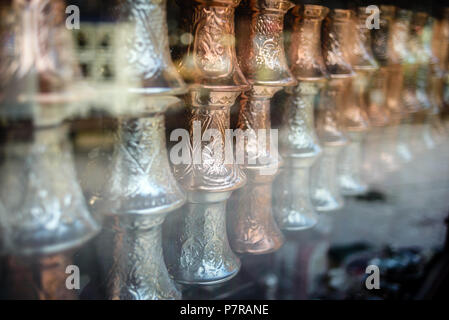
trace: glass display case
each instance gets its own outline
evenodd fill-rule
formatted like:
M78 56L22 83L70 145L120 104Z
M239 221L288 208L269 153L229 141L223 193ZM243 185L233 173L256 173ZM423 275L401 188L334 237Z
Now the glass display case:
M328 1L256 0L116 0L112 1L0 0L0 298L48 300L255 300L402 300L440 298L448 285L449 249L447 226L449 211L449 9L444 2Z

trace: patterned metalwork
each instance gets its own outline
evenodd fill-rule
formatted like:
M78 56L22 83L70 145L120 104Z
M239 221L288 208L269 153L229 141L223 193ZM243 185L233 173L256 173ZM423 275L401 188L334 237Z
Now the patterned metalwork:
M169 233L169 240L164 243L164 247L167 264L168 269L178 282L188 284L214 284L229 280L236 275L240 268L240 261L234 254L229 245L226 230L226 200L230 195L224 195L225 199L222 201L197 203L189 201L183 209L168 218L169 225L164 226L164 232Z
M185 201L185 196L172 173L168 160L165 137L165 109L179 99L164 95L181 93L184 85L171 62L168 47L168 39L165 8L166 1L147 0L135 1L124 0L116 2L112 15L121 24L116 36L123 39L124 46L116 53L116 57L123 65L117 76L119 86L114 87L125 97L121 100L124 109L131 105L139 106L139 115L123 115L118 118L118 126L115 137L114 152L103 185L92 196L89 202L94 211L105 216L105 227L97 242L98 257L102 262L103 277L106 283L106 294L109 299L178 299L182 296L169 276L164 262L161 239L161 226L167 214L182 206ZM92 158L93 163L98 159Z
M155 213L169 212L181 206L184 201L184 196L172 174L169 164L165 141L165 120L163 114L157 114L151 117L145 117L134 119L120 119L119 127L115 136L114 152L105 181L103 188L93 195L90 203L94 211L104 214L129 215L127 214L145 215Z
M271 207L271 185L277 173L280 160L277 149L271 150L272 145L270 107L270 100L274 94L284 86L289 86L296 83L288 67L284 52L283 37L284 14L293 6L290 2L283 0L277 1L257 1L247 2L246 11L240 15L237 23L238 37L238 57L241 68L248 80L252 85L252 89L243 94L240 105L238 128L246 132L252 132L255 139L248 139L244 145L245 157L254 163L245 162L245 167L248 179L247 183L242 189L238 190L230 203L228 230L232 247L236 252L243 253L262 254L272 252L280 248L284 241L283 236L273 218ZM260 134L264 134L265 144L259 142ZM249 41L244 40L249 35ZM261 133L259 129L266 130Z
M226 143L226 131L229 127L230 119L230 109L241 92L250 88L238 65L234 42L234 11L240 0L201 1L179 1L185 18L184 25L194 37L193 42L189 47L186 54L179 64L179 71L189 85L189 93L186 97L189 118L191 162L175 166L175 176L187 192L188 203L180 213L169 217L164 232L167 238L164 244L166 262L170 272L177 282L189 284L211 284L223 282L236 275L240 267L240 261L230 249L226 233L226 203L232 192L246 183L246 176L236 163L226 155L232 154ZM206 135L212 132L211 136Z
M116 0L110 14L110 18L119 25L114 35L116 43L122 43L114 54L118 86L125 90L146 94L179 94L185 91L184 85L171 60L169 49L166 16L166 0Z

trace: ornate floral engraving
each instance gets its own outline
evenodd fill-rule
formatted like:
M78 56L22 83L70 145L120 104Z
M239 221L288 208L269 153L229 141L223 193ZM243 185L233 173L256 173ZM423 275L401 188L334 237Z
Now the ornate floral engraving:
M212 2L194 1L180 3L187 12L193 12L193 24L187 27L195 37L180 65L180 71L192 88L187 97L189 126L191 138L189 148L191 156L188 164L176 165L174 173L187 192L189 202L179 214L168 217L167 244L165 248L167 264L176 281L183 283L202 284L218 283L231 278L238 272L240 265L238 258L230 250L225 227L226 202L233 190L242 186L246 181L246 177L234 160L229 158L229 147L226 143L230 120L230 109L236 98L247 84L237 64L234 43L234 9L240 0L226 1L221 0ZM191 21L185 20L189 25Z
M177 243L172 244L166 243L164 248L167 254L174 254L168 259L168 266L169 270L180 283L195 283L210 284L225 281L234 276L240 268L240 263L230 248L226 232L226 201L212 203L188 203L185 212L181 211L176 214L176 219L165 225L164 233L169 234L169 238Z
M93 204L95 209L107 214L145 213L158 212L175 209L183 203L184 197L171 172L165 145L165 133L164 116L160 114L152 117L120 120L119 129L116 134L116 144L106 181L100 193L93 198Z
M105 221L104 229L98 242L97 248L102 265L106 286L107 298L115 300L157 300L180 299L181 295L168 274L163 257L162 246L161 225L164 219L164 215L146 215L141 217L125 216L108 217Z

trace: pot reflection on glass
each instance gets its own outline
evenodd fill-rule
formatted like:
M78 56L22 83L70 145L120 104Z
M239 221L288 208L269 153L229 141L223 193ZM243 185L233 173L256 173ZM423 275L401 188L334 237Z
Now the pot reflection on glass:
M72 98L68 91L76 71L72 59L72 44L63 23L65 1L34 0L30 1L10 1L0 6L0 38L2 42L0 50L0 109L2 141L1 146L2 161L0 165L0 251L6 255L8 280L4 289L10 294L7 298L24 299L74 299L78 296L66 288L64 274L67 266L71 264L73 251L87 242L99 231L99 226L89 213L76 176L72 150L68 140L67 129L62 123L67 114L67 108Z
M94 190L89 202L94 211L104 216L105 224L101 234L97 241L97 252L101 267L101 275L105 288L105 294L107 299L178 299L182 296L168 274L163 257L161 233L162 224L167 214L183 205L185 196L174 177L169 164L165 136L165 112L168 107L178 102L177 98L168 95L182 92L185 86L173 67L168 49L165 1L146 0L137 2L129 1L116 1L110 13L110 17L116 24L112 37L125 40L126 45L118 47L113 53L114 61L118 64L111 88L122 96L116 103L124 104L111 111L120 111L115 115L117 124L114 142L114 149L104 181L99 190ZM99 159L91 157L91 169ZM142 51L142 43L146 44Z
M376 187L379 182L382 181L386 174L398 170L401 162L397 149L398 148L399 124L402 117L402 113L400 95L402 88L402 72L399 59L393 47L395 39L394 30L396 7L383 5L381 7L380 28L374 31L372 35L372 49L374 56L379 64L379 68L374 74L369 84L368 105L367 110L371 126L371 129L365 140L364 149L364 174L366 179L369 183L371 188ZM359 11L359 19L364 19L366 15L361 7Z
M403 110L403 115L399 135L399 143L398 148L399 154L406 163L411 160L416 150L413 146L413 142L416 136L413 132L416 132L415 127L417 118L416 114L420 111L420 102L416 94L417 77L418 67L417 58L410 49L410 34L411 22L413 14L411 11L399 8L393 30L394 34L394 49L399 57L401 63L404 80L401 92L401 103Z
M226 203L232 192L245 184L246 176L233 159L232 149L226 142L226 131L230 125L230 109L241 92L250 88L237 63L234 41L234 11L240 0L206 2L199 1L178 1L184 16L184 26L194 36L193 43L188 46L187 53L179 62L179 71L189 85L189 92L185 97L187 108L188 127L190 132L189 144L186 148L190 154L188 160L175 165L175 176L187 192L188 204L168 219L164 226L164 248L166 261L170 272L176 281L187 284L211 284L223 282L235 276L240 268L240 261L230 248L226 231Z
M348 34L348 24L351 18L351 10L333 9L325 21L323 32L324 37L322 50L325 64L330 76L330 80L324 90L317 112L316 128L319 140L323 148L323 153L314 167L312 173L312 199L316 209L320 211L331 211L340 209L344 205L344 201L339 188L337 166L338 159L343 148L348 142L346 135L341 131L340 114L344 108L345 98L345 87L354 75L350 62L342 47Z
M437 112L437 108L428 94L428 86L431 73L436 66L437 62L431 51L424 44L424 29L428 21L428 14L424 12L414 12L412 18L410 25L409 46L411 53L415 58L416 68L414 76L415 86L415 94L419 104L418 110L414 115L414 133L412 137L415 146L416 154L435 147L436 140L432 133L430 121Z
M270 100L274 94L285 86L295 85L295 81L288 67L284 51L283 25L285 13L293 6L289 1L280 0L271 2L257 1L250 1L239 14L237 24L238 57L240 66L247 79L251 84L251 89L243 94L240 103L240 109L237 127L252 137L241 145L236 145L236 152L245 151L245 161L244 168L247 175L248 181L244 187L233 194L230 203L228 217L228 228L231 245L234 251L241 253L263 254L272 252L280 248L284 241L283 237L273 217L271 200L272 182L277 174L280 161L277 149L277 141L270 141L277 138L271 134ZM249 41L244 40L249 34Z
M442 16L435 24L432 40L432 49L438 60L440 70L442 70L442 76L440 80L436 80L436 84L434 86L435 94L437 97L440 109L441 118L445 126L446 136L449 129L447 126L447 116L449 113L449 106L448 83L449 53L449 8L444 8Z
M432 46L435 53L439 61L440 69L443 70L443 78L440 85L440 95L442 104L441 109L441 116L447 133L449 129L448 125L449 107L449 76L448 78L449 63L449 8L444 8L442 16L438 21L436 31L433 36L432 42Z
M322 56L321 45L321 29L322 21L329 11L326 7L311 5L295 6L292 12L295 17L293 27L289 57L292 73L299 83L296 87L286 90L289 96L284 107L283 121L280 131L280 149L285 162L281 172L275 183L275 213L278 223L282 229L291 230L299 230L313 227L317 222L317 215L311 201L310 186L310 169L321 153L321 148L315 130L314 114L319 94L327 73Z
M339 114L339 121L342 129L350 139L349 144L346 146L341 154L339 164L339 184L343 195L359 195L365 193L368 188L361 175L362 157L362 143L368 130L370 125L368 115L366 111L369 111L367 97L369 84L372 76L378 65L372 56L370 31L366 28L365 23L366 19L365 8L361 8L362 15L357 20L354 15L347 23L348 32L355 36L344 38L342 48L348 60L351 64L356 73L355 77L347 82L347 87L345 90L345 97L341 112Z

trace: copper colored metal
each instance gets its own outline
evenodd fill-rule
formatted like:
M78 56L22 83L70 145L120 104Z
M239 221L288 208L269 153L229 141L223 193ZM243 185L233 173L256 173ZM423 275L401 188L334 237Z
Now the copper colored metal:
M275 212L277 221L281 228L288 230L299 230L313 227L317 222L318 217L311 201L309 176L311 167L321 153L321 148L315 130L314 111L317 98L327 75L327 71L322 57L321 44L321 28L322 22L328 11L326 7L311 5L295 6L292 12L295 17L291 45L289 49L289 58L293 74L299 82L295 88L287 90L289 96L284 108L283 123L280 132L281 153L285 161L281 175L276 179L275 196Z
M120 119L112 158L103 188L91 197L90 203L93 210L105 216L104 228L97 242L97 251L106 288L106 298L111 299L139 300L158 299L176 299L181 297L180 293L169 278L162 254L161 229L165 216L182 205L185 201L185 197L173 176L169 165L165 141L164 113L157 113L151 117L147 116L136 119ZM147 98L149 110L152 106L151 98ZM158 109L163 105L160 101L155 103Z
M385 174L398 169L402 163L409 162L412 158L409 140L410 136L409 113L404 106L405 78L403 69L414 61L407 50L409 32L410 14L402 9L398 9L392 6L385 6L380 8L387 13L382 18L381 28L375 31L375 39L386 39L378 43L382 49L378 51L373 47L376 57L381 64L381 68L374 80L371 97L371 103L377 103L379 110L385 109L389 118L372 117L373 130L367 140L365 169L372 183L377 183L383 179ZM409 90L409 101L416 101L413 90Z
M6 268L13 272L5 274L5 281L3 291L8 299L35 300L74 300L78 299L77 291L66 287L66 281L70 275L66 271L67 266L73 265L72 256L71 252L38 257L22 257L12 256L5 259Z
M370 126L369 119L367 112L368 108L368 103L367 99L369 83L374 72L377 68L377 64L372 55L369 30L365 27L366 16L363 14L358 19L354 16L347 22L348 34L352 34L352 37L347 37L343 39L343 49L356 73L355 77L347 82L347 86L345 94L345 100L339 115L339 121L342 129L350 139L349 143L345 148L341 154L339 165L339 184L343 195L357 195L365 193L368 187L361 176L362 156L362 142ZM359 10L363 13L367 12L363 9Z
M65 10L66 6L64 0L32 0L28 1L12 0L2 4L2 18L0 24L0 38L2 47L0 49L0 115L10 120L30 120L38 126L56 125L63 121L67 115L68 89L77 71L72 51L73 47L70 32L65 25Z
M347 55L343 49L344 41L349 36L347 26L351 18L351 10L334 9L326 19L324 24L323 55L325 63L331 79L328 84L322 97L318 108L316 124L316 129L320 142L323 147L323 154L313 169L312 184L312 199L316 209L320 211L330 211L340 209L344 203L338 183L337 170L337 164L340 153L348 141L338 122L340 118L340 113L344 110L345 96L345 88L347 84L354 75L354 73Z
M444 77L444 81L442 91L443 98L442 117L446 127L446 130L449 130L448 123L449 125L449 75L449 39L449 8L445 8L444 11L443 17L441 21L441 25L439 35L441 36L434 37L439 40L434 41L442 45L438 51L438 55L440 62L445 73Z
M435 26L432 39L432 49L438 60L439 64L439 69L442 70L442 76L440 80L435 83L434 87L436 98L439 104L442 121L447 123L447 117L449 114L449 100L448 102L449 95L445 93L445 88L447 93L448 84L449 58L449 7L444 9L443 17L435 23Z
M426 18L420 32L421 50L425 56L427 61L427 67L422 74L421 80L419 84L426 93L428 97L430 105L430 108L424 122L423 132L421 138L426 148L429 149L435 148L444 138L446 133L445 132L444 126L441 120L442 92L441 90L444 79L444 72L439 61L437 52L432 49L432 40L434 32L436 32L437 20L425 14Z
M189 203L176 215L169 217L164 233L167 238L164 243L166 254L165 258L170 272L177 282L189 284L213 284L228 280L237 274L241 263L230 248L226 232L226 203L232 192L245 184L247 178L239 166L232 161L225 161L229 150L226 146L226 131L230 124L230 109L241 92L250 88L238 65L234 43L234 11L240 0L197 1L178 1L185 18L186 26L194 38L179 66L180 71L189 86L189 93L185 98L188 108L189 118L191 161L176 166L175 175L186 191ZM215 129L213 137L205 137L206 129Z
M97 241L97 251L102 270L102 276L106 290L106 298L142 300L155 299L179 299L181 295L168 274L163 257L161 237L161 227L166 215L182 206L185 201L185 196L173 175L169 164L165 138L165 110L179 100L171 95L182 92L184 84L173 68L168 49L168 35L166 21L166 2L158 0L144 0L140 1L122 0L115 3L111 18L117 22L117 36L123 36L126 41L116 54L115 59L121 59L123 71L117 72L116 89L122 96L123 107L136 105L138 113L124 114L117 118L118 126L115 134L114 149L103 184L100 189L94 191L89 202L93 210L105 217L105 225L103 231ZM95 163L98 159L92 157L91 162Z
M409 49L415 57L416 61L415 87L417 99L419 103L418 112L413 115L415 128L413 137L416 152L424 151L435 146L435 138L432 134L430 120L433 116L431 115L438 112L437 108L434 104L428 93L428 85L430 82L430 77L433 70L437 65L437 60L433 55L429 47L425 46L423 37L424 30L428 20L428 14L424 12L414 12L410 26Z
M107 217L104 221L103 231L98 241L98 248L103 251L99 253L105 284L106 298L113 300L164 300L181 299L181 293L174 284L168 273L164 260L162 246L162 224L165 218L165 214L151 214L147 215L119 215Z
M234 193L230 208L229 215L228 229L231 245L234 251L241 253L263 254L275 251L283 245L284 238L276 223L272 214L271 204L272 182L277 174L280 161L277 150L272 150L271 133L270 100L274 94L285 86L290 86L296 83L288 67L284 51L283 25L285 13L293 6L289 1L283 0L275 1L253 1L247 2L248 6L239 17L237 24L238 56L240 66L247 79L251 84L251 90L242 95L238 124L238 128L247 132L253 131L255 139L249 139L244 147L246 159L244 167L248 178L247 184L241 189ZM260 133L265 135L266 142L262 145L258 142ZM249 41L245 40L249 34Z

